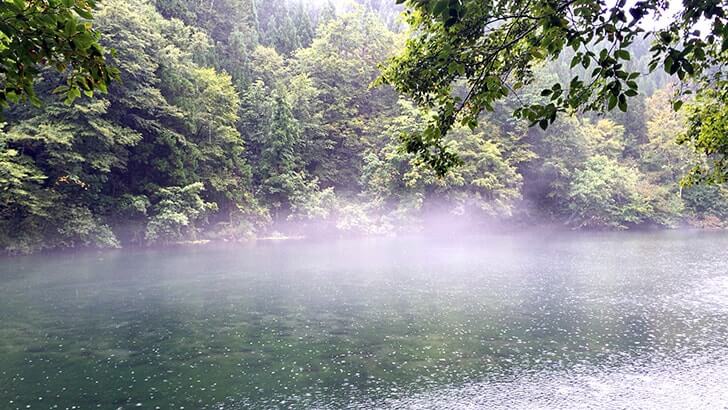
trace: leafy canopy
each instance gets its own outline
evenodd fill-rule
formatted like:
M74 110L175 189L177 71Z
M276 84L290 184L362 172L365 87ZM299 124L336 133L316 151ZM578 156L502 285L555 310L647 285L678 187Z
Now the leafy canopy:
M99 35L90 22L96 6L95 0L2 0L0 6L0 109L8 107L9 103L28 101L35 105L40 105L40 101L34 90L34 81L39 75L44 66L51 67L65 74L66 83L54 91L65 96L67 104L84 94L91 96L96 89L106 93L107 84L117 76L117 71L105 63L105 50L99 43Z
M641 37L653 39L649 71L659 68L692 86L679 91L685 95L696 89L699 94L720 89L725 103L726 71L719 68L728 60L728 30L724 1L684 2L684 7L665 28L656 29L654 21L668 14L669 3L661 0L641 0L628 7L626 1L576 0L397 0L408 7L407 16L412 32L404 51L390 60L384 68L380 81L389 84L411 97L420 105L437 111L425 131L407 136L406 149L420 155L441 174L458 162L457 156L447 150L443 137L457 121L474 129L481 111L493 111L496 103L534 80L534 68L567 52L571 55L570 65L575 76L567 83L558 82L540 92L545 101L523 103L513 114L545 129L562 113L611 110L617 108L627 112L629 98L638 95L638 77L643 74L626 69L626 62L631 59L629 46ZM699 130L691 134L703 135L700 142L712 148L716 145ZM697 29L704 20L711 29L707 34ZM683 103L678 97L673 107L678 110ZM704 109L707 116L715 110Z

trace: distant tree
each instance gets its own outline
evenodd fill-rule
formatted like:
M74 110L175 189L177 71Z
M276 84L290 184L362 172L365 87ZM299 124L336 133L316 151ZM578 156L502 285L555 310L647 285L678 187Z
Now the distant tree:
M0 191L24 193L1 210L0 227L5 232L23 232L24 237L1 242L0 246L10 250L14 242L29 250L78 244L105 246L116 243L116 232L122 241L144 241L145 231L151 217L159 217L163 190L173 191L198 183L203 184L196 194L206 203L214 204L216 212L209 212L211 218L195 220L195 230L179 228L176 232L191 234L209 222L231 224L257 211L251 193L251 172L245 157L245 144L237 128L240 99L229 75L198 65L196 51L208 49L210 41L206 34L184 25L178 20L164 20L148 2L139 0L109 0L97 13L103 43L113 43L118 50L112 61L119 71L122 81L103 98L67 107L59 103L48 103L40 110L17 108L8 113L10 122L0 140L3 154L3 173L17 177L0 178ZM38 87L45 97L64 78L43 72L43 81ZM49 229L56 226L69 226L62 231ZM85 227L83 231L73 231L70 226ZM190 34L183 39L177 38L180 33Z
M219 70L223 70L232 76L234 83L239 86L247 85L250 68L250 54L258 43L259 23L255 0L216 0L211 2L195 0L154 0L155 7L164 17L178 19L185 23L188 30L195 31L201 31L206 34L214 50L205 62ZM193 43L198 39L192 34L178 33L177 40L182 43ZM192 55L196 62L201 62L199 55ZM176 44L179 48L184 44Z
M365 7L379 16L382 21L392 32L401 32L405 27L400 18L404 7L397 2L390 0L353 0Z
M725 227L728 220L728 191L724 185L681 185L679 180L697 164L692 179L721 181L725 106L718 79L702 88L697 83L698 97L676 112L670 72L657 72L632 79L646 95L632 99L627 113L616 110L561 117L543 130L511 115L518 108L559 104L555 83L569 84L574 75L589 77L595 67L583 68L583 56L570 68L573 58L595 42L541 58L533 55L547 47L539 35L514 45L503 64L520 71L521 56L532 62L533 76L525 75L522 88L493 103L493 111L478 114L478 123L454 121L448 134L428 134L428 128L444 114L437 95L421 90L432 105L399 97L393 88L370 86L380 74L377 64L396 54L405 39L391 24L400 5L390 0L349 0L344 5L321 1L317 7L299 0L105 0L92 14L99 45L116 50L105 58L121 78L103 95L68 106L52 94L67 85L72 69L43 68L39 60L33 89L42 105L16 104L3 112L5 124L0 125L0 251L21 252L77 246L108 247L219 238L240 239L263 231L374 234L421 229L427 215L458 215L467 225L502 217L536 221L545 217L574 227L616 229L648 225ZM434 77L449 74L439 59L458 54L449 91L452 98L465 98L470 93L468 58L480 62L456 41L429 60L402 66ZM627 73L648 73L652 55L648 39L635 38L628 48L630 60L609 50ZM44 5L67 5L84 31L88 21L73 9L74 0L6 0L0 9L27 10ZM443 158L435 145L458 155L461 166L439 175L431 164ZM416 27L410 46L424 40L448 40ZM452 24L434 19L432 25L449 31L470 18L466 14ZM558 41L544 25L557 23L539 20L539 34ZM710 68L694 68L693 80L710 74ZM524 14L547 11L549 4L538 3ZM452 3L472 7L490 4L465 0ZM477 42L469 50L475 54L491 46ZM404 49L413 58L427 49ZM410 18L429 19L418 8ZM520 30L511 20L501 22ZM438 3L412 0L410 4ZM469 105L457 119L466 117Z
M586 161L593 153L593 146L591 137L588 133L584 132L583 121L569 117L560 119L545 131L538 129L530 129L528 133L529 140L537 157L525 165L522 170L525 176L525 183L524 187L526 196L543 213L550 213L560 216L568 214L568 193L570 185L578 166Z
M318 16L316 23L320 25L336 18L336 8L332 1L333 0L327 0L323 6Z
M569 208L572 213L570 223L580 227L622 229L644 222L653 210L647 200L639 191L639 174L637 170L626 167L603 155L597 155L588 159L581 170L576 171L569 192L570 203Z
M153 214L146 229L145 238L148 243L165 243L189 239L195 239L199 228L199 223L205 219L211 212L217 209L216 204L204 201L200 194L204 189L203 184L199 182L182 187L174 187L162 188L155 194L156 204L153 208Z
M312 119L304 129L310 172L325 185L350 190L356 190L362 163L361 158L363 148L372 135L378 133L381 126L380 117L395 113L397 97L391 88L380 88L372 89L370 85L378 75L377 64L393 54L396 46L396 36L388 30L375 15L358 7L355 11L343 15L320 26L310 47L295 52L294 73L302 75L310 80L316 96L309 100Z
M293 21L292 14L293 14L287 1L275 0L260 0L257 5L257 10L259 22L259 35L261 44L273 47L279 52L285 54L289 54L293 51L301 47L301 42L299 36L299 26Z
M647 128L647 141L640 147L642 168L656 183L672 185L677 191L679 181L688 172L691 165L697 161L697 155L686 146L678 144L676 137L685 132L686 126L684 111L675 112L670 105L671 90L667 89L662 89L647 99L645 124Z
M253 170L253 178L257 196L270 208L274 220L278 221L290 211L293 198L302 195L301 191L306 189L303 182L307 179L304 167L304 161L301 155L301 133L299 125L293 116L287 102L274 91L270 94L263 83L259 81L251 85L246 96L252 99L244 108L242 120L248 132L248 157L251 163L258 164Z
M399 146L402 133L411 132L422 128L425 116L409 104L401 101L403 110L402 114L389 120L383 135L387 137L386 144L381 149L368 153L364 158L365 163L362 171L363 194L373 210L398 218L418 216L427 209L477 219L511 216L516 204L521 198L522 177L517 171L517 165L531 156L519 152L511 151L509 142L496 126L486 123L474 132L464 127L457 127L449 137L447 142L462 153L463 166L450 170L442 179L416 155L402 151Z
M695 166L691 171L688 177L687 182L700 181L706 181L720 184L728 182L728 81L722 81L720 88L709 90L702 90L688 106L687 112L688 126L687 132L681 137L680 142L689 146L706 156L703 162ZM724 54L728 54L727 50Z
M293 23L296 28L296 32L300 47L308 47L311 43L315 35L315 29L311 17L311 12L307 6L305 6L303 1L299 0L291 10Z

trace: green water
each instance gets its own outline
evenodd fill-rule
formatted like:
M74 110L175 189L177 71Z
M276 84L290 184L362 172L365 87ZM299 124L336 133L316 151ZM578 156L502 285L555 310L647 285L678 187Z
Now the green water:
M563 408L601 407L618 408L724 408L728 403L728 237L725 233L664 232L656 233L506 235L434 240L419 238L315 242L260 243L256 245L42 255L0 259L0 408L163 408Z

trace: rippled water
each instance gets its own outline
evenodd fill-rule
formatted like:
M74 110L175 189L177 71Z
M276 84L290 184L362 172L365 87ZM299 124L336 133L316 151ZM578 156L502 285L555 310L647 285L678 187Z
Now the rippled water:
M720 233L661 232L655 233L509 235L437 240L417 238L354 241L267 243L249 246L48 255L0 260L0 408L319 408L680 408L728 408L728 235Z

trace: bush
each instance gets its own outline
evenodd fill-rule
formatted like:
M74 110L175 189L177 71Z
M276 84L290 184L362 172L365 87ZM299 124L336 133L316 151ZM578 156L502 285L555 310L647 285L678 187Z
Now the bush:
M621 165L616 161L602 155L595 155L586 161L584 168L576 171L573 178L568 196L570 202L569 207L572 213L569 219L572 225L582 228L596 228L625 229L631 225L637 225L646 220L652 212L652 208L645 197L639 192L638 183L641 178L638 170Z
M184 240L195 240L200 224L206 222L206 218L209 213L217 209L217 204L203 201L200 194L204 189L203 184L198 182L182 187L174 187L160 188L157 195L160 200L153 206L154 214L147 225L145 237L148 243L167 243Z

